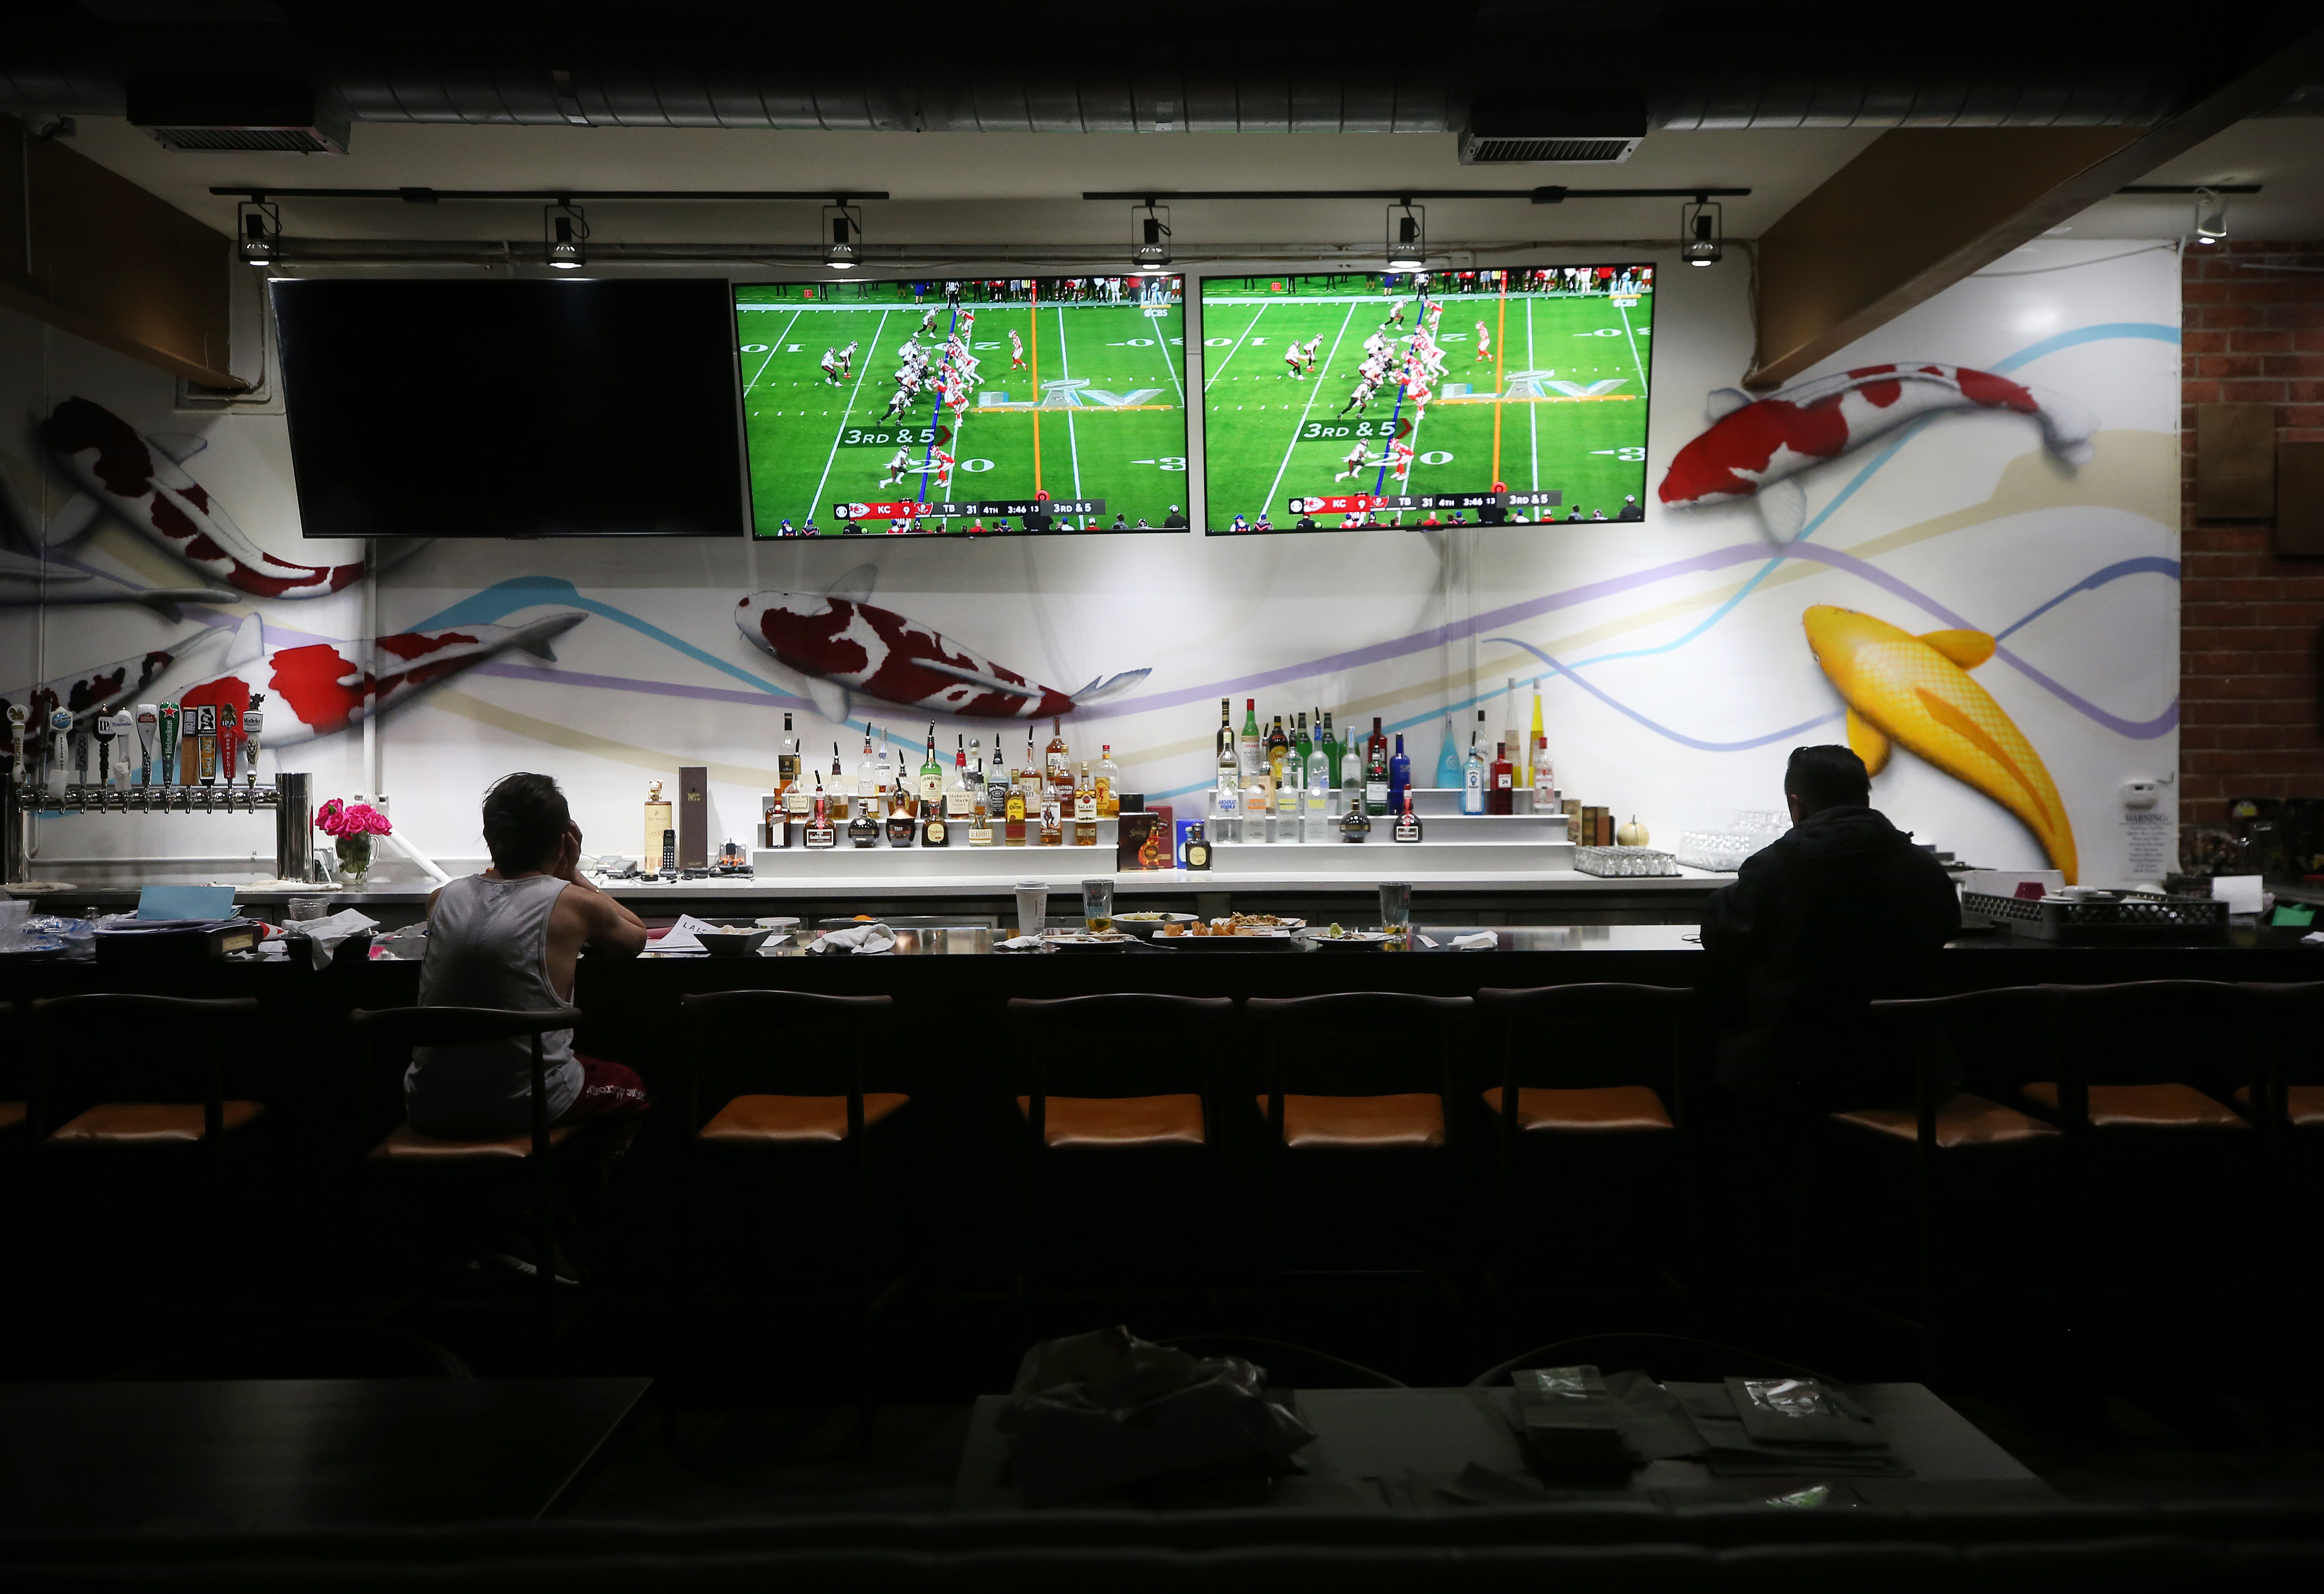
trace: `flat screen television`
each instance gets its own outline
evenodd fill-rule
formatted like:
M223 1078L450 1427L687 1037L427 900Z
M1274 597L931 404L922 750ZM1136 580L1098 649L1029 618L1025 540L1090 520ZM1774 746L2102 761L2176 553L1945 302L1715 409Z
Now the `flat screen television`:
M1182 278L1135 275L1109 277L867 281L736 286L733 295L755 537L872 534L991 535L1187 530L1187 416Z
M401 279L281 281L272 284L290 447L304 535L314 538L430 537L740 536L745 524L744 479L736 410L733 322L726 280L480 281Z
M1654 275L1650 263L1624 263L1416 273L1208 277L1202 281L1206 531L1213 535L1418 526L1640 521L1644 512Z

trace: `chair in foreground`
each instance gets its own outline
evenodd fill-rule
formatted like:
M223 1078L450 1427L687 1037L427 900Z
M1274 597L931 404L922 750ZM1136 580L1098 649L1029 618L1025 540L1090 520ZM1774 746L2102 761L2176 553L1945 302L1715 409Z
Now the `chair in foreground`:
M1234 1010L1231 999L1120 992L1052 1000L1013 999L1006 1004L1012 1034L1021 1037L1026 1071L1016 1105L1026 1128L1020 1278L1031 1278L1054 1249L1037 1239L1068 1187L1084 1187L1109 1172L1137 1170L1141 1187L1130 1196L1140 1213L1174 1209L1215 1226L1221 1147L1213 1067ZM1193 1175L1201 1183L1191 1190L1173 1172ZM1188 1255L1204 1255L1198 1238Z
M534 1276L545 1290L553 1292L560 1273L556 1235L555 1150L579 1132L580 1126L550 1123L542 1037L550 1032L576 1027L584 1016L576 1009L518 1010L447 1007L356 1009L351 1018L369 1053L382 1050L406 1058L413 1046L449 1047L530 1039L530 1129L526 1134L475 1140L450 1140L422 1135L404 1120L369 1150L368 1161L402 1169L480 1170L528 1165L533 1184L531 1235Z

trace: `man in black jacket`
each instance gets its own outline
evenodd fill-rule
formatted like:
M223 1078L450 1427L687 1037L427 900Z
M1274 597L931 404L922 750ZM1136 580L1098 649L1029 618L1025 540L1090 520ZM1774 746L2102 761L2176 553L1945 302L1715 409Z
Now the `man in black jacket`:
M1869 805L1869 778L1857 754L1841 745L1795 748L1784 783L1794 828L1742 864L1736 883L1713 894L1706 906L1702 943L1711 960L1705 989L1720 1020L1717 1083L1745 1101L1814 1111L1872 1104L1910 1076L1908 1061L1868 1033L1868 1003L1874 999L1932 993L1939 951L1960 928L1958 893L1943 867Z

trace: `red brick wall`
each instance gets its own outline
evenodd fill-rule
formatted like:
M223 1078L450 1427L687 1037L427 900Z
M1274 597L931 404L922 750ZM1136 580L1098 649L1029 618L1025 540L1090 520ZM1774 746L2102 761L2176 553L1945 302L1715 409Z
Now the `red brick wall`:
M2266 521L2199 521L2194 514L2195 404L2216 401L2274 403L2280 439L2324 439L2324 244L2234 241L2208 248L2187 247L2183 263L2181 686L2181 825L2224 823L2229 797L2324 796L2324 749L2317 701L2319 626L2324 626L2324 558L2280 559L2268 552L2270 527Z

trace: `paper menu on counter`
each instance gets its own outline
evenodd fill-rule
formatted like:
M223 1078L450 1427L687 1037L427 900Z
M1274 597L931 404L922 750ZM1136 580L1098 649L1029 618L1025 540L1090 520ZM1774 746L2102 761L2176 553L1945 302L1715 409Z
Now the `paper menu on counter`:
M650 942L648 951L667 954L686 953L703 954L706 950L698 937L702 931L721 932L722 926L688 914L681 914L667 933Z

